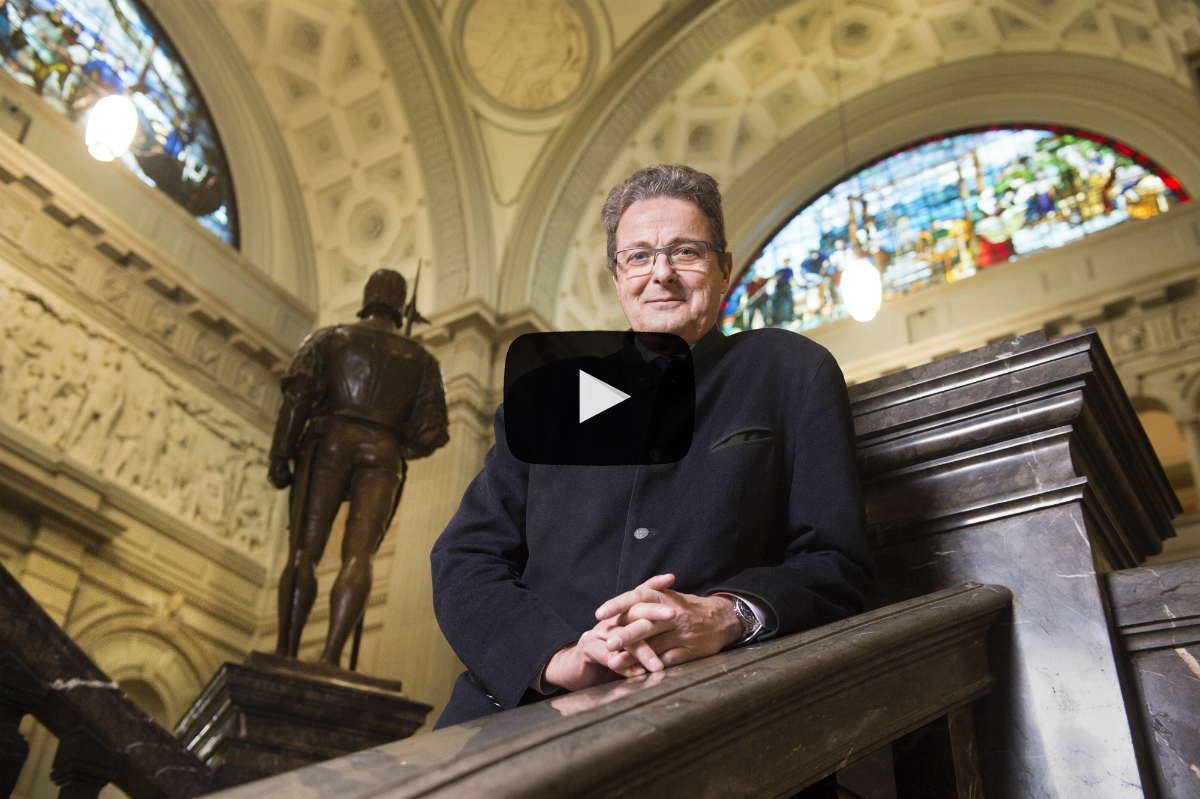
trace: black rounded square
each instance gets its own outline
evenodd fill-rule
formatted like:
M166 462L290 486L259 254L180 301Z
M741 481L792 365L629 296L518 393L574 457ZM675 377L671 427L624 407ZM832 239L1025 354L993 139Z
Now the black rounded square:
M598 331L525 334L512 341L505 361L504 390L505 439L512 454L525 463L552 465L635 465L673 463L685 457L691 445L695 419L695 378L690 348L682 338L671 334Z

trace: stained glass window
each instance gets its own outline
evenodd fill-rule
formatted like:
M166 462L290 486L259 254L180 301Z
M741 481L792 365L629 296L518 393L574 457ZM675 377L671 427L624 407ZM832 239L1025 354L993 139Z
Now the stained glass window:
M150 14L134 0L0 0L0 54L7 72L81 127L85 127L89 110L104 96L117 93L127 96L137 108L141 126L129 151L120 160L144 182L161 190L223 241L238 247L238 232L232 187L222 147L199 92L176 53Z
M1177 180L1128 146L1082 130L1022 127L988 129L936 137L888 155L837 184L793 216L753 258L737 280L723 307L723 326L727 332L767 326L806 330L848 315L840 297L839 276L850 262L865 257L882 274L884 302L934 285L956 281L1038 251L1059 246L1128 220L1152 217L1190 199Z

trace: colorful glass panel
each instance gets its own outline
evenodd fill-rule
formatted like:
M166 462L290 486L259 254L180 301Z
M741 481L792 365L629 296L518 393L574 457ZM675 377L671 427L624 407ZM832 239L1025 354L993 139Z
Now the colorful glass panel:
M198 90L161 29L139 2L127 0L0 0L0 56L7 72L63 114L85 128L89 111L101 97L120 92L129 98L139 111L140 128L130 149L120 160L144 182L161 190L224 242L238 247L238 234L232 187L222 147Z
M1151 217L1189 200L1178 181L1126 145L1083 131L1054 128L1013 127L942 136L899 150L845 179L802 209L755 255L734 285L723 307L723 326L727 332L767 326L803 331L848 315L840 296L840 274L854 259L865 258L882 273L884 302L941 283L957 281L1037 251L1057 247L1125 221Z

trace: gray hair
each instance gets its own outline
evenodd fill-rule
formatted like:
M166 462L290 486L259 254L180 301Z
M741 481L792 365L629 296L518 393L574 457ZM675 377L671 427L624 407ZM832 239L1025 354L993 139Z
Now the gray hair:
M609 271L615 270L616 232L621 216L634 202L657 197L671 197L691 202L701 210L708 220L714 247L721 252L726 250L726 242L721 193L717 181L709 175L682 164L660 164L644 168L631 176L611 191L601 211L602 219L607 236L607 254Z

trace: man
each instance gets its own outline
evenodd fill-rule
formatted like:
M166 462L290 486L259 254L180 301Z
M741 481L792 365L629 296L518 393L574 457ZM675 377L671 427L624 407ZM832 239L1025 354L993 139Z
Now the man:
M794 299L791 281L795 275L791 267L789 258L785 258L783 265L775 274L776 285L772 300L771 324L775 326L787 326L794 319Z
M435 358L402 333L407 283L399 272L383 269L369 276L359 323L321 328L305 339L281 383L283 397L270 454L269 480L277 489L292 485L289 554L279 583L278 655L296 658L302 632L317 591L316 571L335 516L344 500L351 502L344 531L341 569L332 588L329 630L321 662L338 667L345 642L362 617L371 588L373 557L389 525L400 498L407 460L427 456L448 441L446 406L440 366Z
M686 167L660 165L643 170L612 191L603 210L610 269L621 305L634 332L674 333L691 346L696 382L693 445L679 462L631 466L532 466L515 459L506 446L504 406L495 413L496 443L432 554L434 605L442 630L469 671L460 677L438 725L455 724L557 693L651 672L716 653L729 646L798 631L859 612L872 578L853 448L853 431L843 377L829 353L809 340L785 330L765 329L724 336L716 323L733 264L726 245L719 190L713 178Z
M801 266L801 271L807 275L823 275L828 262L817 249L810 250L807 258L802 261Z

